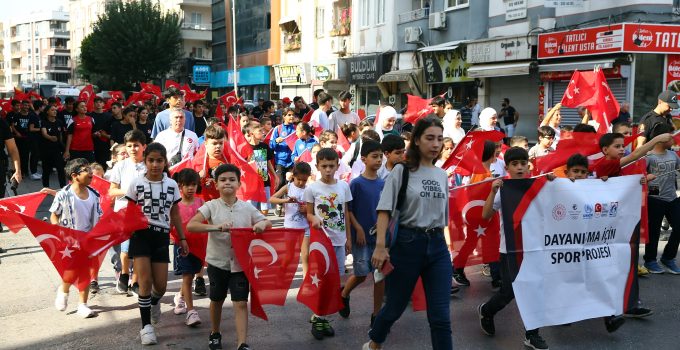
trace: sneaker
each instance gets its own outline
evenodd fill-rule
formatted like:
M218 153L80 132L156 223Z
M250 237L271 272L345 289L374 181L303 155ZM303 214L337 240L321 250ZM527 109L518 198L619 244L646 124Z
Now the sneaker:
M237 349L238 350L251 350L250 346L249 345L245 343L241 343Z
M177 315L183 314L187 313L186 303L185 303L184 299L180 293L176 293L174 297L174 314ZM187 317L188 319L188 314Z
M57 295L55 301L55 308L59 311L65 311L67 307L68 303L68 293L64 293L61 289L61 288L57 291Z
M624 313L624 317L633 318L642 318L647 317L653 314L653 311L649 309L641 307L636 307L629 310Z
M91 294L97 294L100 290L100 288L97 281L91 281L90 285L89 286L89 290Z
M196 326L200 324L201 324L201 320L197 311L195 310L189 310L186 317L185 322L186 325L192 327Z
M85 304L79 304L77 310L77 315L83 318L88 318L95 317L96 313L92 310Z
M147 323L140 331L141 344L144 345L152 345L157 344L157 340L156 336L155 331L152 325L148 324Z
M323 329L324 335L325 336L331 337L335 335L334 329L333 329L328 320L322 318L320 319L323 325Z
M454 283L455 284L452 284L450 292L451 295L458 293L460 291L460 287L458 286Z
M484 316L483 311L483 307L485 303L478 305L478 314L480 321L480 326L482 330L486 335L493 336L495 333L495 326L493 318L494 317L490 317Z
M490 265L488 264L483 264L482 267L481 274L484 276L489 277L491 276Z
M311 332L315 339L322 340L324 336L334 336L334 331L327 320L316 316L312 316L311 320L312 326Z
M453 279L456 284L463 286L470 286L470 282L466 277L463 269L455 269L453 273Z
M211 350L215 350L222 349L221 339L222 341L221 333L217 332L218 333L211 333L209 337L209 349Z
M130 274L121 274L117 281L116 286L116 291L121 294L126 294L128 293L129 275Z
M341 316L344 318L348 318L350 314L350 300L349 296L347 297L341 297L343 302L343 308L340 310L339 311L340 316Z
M205 296L207 295L207 291L205 281L203 277L196 277L195 282L194 293L200 296Z
M161 312L161 308L160 301L155 305L151 304L151 320L153 324L158 324L160 321Z
M648 270L650 273L655 274L663 274L665 271L659 264L657 261L652 261L648 262L645 262L644 265Z
M492 290L496 291L501 288L502 282L502 280L498 279L496 279L491 281Z
M282 207L281 205L276 205L275 210L275 212L276 216L281 217L283 216L283 212Z
M370 346L370 342L371 344L370 340L369 342L364 343L362 347L362 350L373 350ZM379 346L375 349L383 349L382 346Z
M40 173L33 173L35 174L31 174L30 177L33 180L41 180L42 178L42 174Z
M135 282L130 289L130 290L134 295L138 297L139 295L139 286L137 282Z
M675 259L666 260L661 258L660 262L662 266L663 265L668 272L672 274L680 274L680 269L676 264Z
M613 333L625 323L625 318L621 316L610 316L604 318L604 321L606 329L609 333Z
M644 266L642 265L638 265L638 276L645 276L649 274L650 273L648 269Z
M538 350L548 350L549 348L547 344L537 331L529 333L527 333L525 337L524 345L530 348Z

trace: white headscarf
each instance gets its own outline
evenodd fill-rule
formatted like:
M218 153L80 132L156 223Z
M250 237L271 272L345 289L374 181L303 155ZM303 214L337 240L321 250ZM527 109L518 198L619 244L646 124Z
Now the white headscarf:
M392 131L393 127L389 129L383 129L383 121L392 118L396 118L397 114L396 110L390 106L387 106L380 108L380 112L378 116L378 120L374 120L374 130L380 135L381 141L383 137L383 131Z
M495 127L491 125L491 119L494 115L498 115L497 114L496 110L490 107L486 107L488 108L483 109L480 114L479 117L479 126L482 130L486 131L490 131L495 130Z
M463 139L465 135L465 130L461 127L456 127L456 119L459 114L460 116L460 110L453 109L445 113L442 122L444 127L443 136L451 138L456 145Z

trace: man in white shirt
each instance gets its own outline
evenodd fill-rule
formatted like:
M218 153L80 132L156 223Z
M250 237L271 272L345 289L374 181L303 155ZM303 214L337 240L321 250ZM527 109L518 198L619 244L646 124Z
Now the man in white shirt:
M352 123L358 126L360 122L360 117L356 113L351 111L350 108L351 100L353 96L347 91L342 91L338 97L340 104L340 109L334 112L329 116L330 130L338 132L338 127L348 123Z
M331 110L332 107L333 97L325 92L321 92L318 96L317 101L318 101L319 107L312 115L310 119L310 124L315 125L316 124L324 130L329 130L330 125L328 116L327 112Z
M179 159L192 158L198 147L198 140L197 136L193 131L185 129L185 114L183 110L179 108L170 109L169 117L170 127L157 135L154 141L160 143L166 148L168 161L174 164L179 162L171 162L174 156L178 154L180 155Z
M472 102L472 106L471 117L472 125L478 125L479 121L479 115L482 109L480 104L478 103L478 99L473 97Z

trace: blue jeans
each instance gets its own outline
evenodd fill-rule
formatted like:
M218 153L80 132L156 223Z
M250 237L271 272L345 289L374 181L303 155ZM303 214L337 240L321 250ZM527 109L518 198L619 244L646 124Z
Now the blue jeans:
M423 286L427 303L427 316L430 327L432 346L433 350L449 350L453 348L450 315L450 292L452 284L452 274L450 254L441 230L433 233L429 233L400 226L395 244L390 251L390 260L394 268L393 272L386 277L386 303L377 315L372 328L369 332L369 336L372 341L381 344L385 341L387 334L394 322L398 320L407 306L418 278L422 277Z

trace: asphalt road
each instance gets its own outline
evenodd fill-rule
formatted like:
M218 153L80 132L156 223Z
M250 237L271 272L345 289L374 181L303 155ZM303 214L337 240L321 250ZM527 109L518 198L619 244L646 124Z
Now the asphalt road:
M113 271L107 260L101 268L100 281L102 291L90 300L90 307L99 312L98 317L84 320L76 316L77 293L72 289L66 313L54 310L53 303L56 289L60 282L58 274L31 234L25 230L18 234L0 233L0 246L8 251L0 255L3 299L0 305L0 349L141 349L138 332L141 324L135 298L115 294ZM675 337L680 324L680 276L665 274L641 278L641 296L646 306L652 308L656 314L644 320L630 320L615 334L607 334L601 319L587 320L570 325L545 328L540 332L553 349L680 349ZM270 321L250 317L248 342L255 349L359 349L367 339L372 290L367 282L352 294L352 314L347 320L335 315L329 318L336 331L336 337L317 341L310 335L309 310L295 300L302 278L299 270L284 307L265 306ZM466 271L473 284L451 298L451 315L455 347L459 349L523 349L523 328L515 303L511 304L496 316L497 336L489 337L481 333L475 307L492 295L489 279L481 275L478 266ZM162 321L156 328L159 341L158 349L206 349L209 331L208 298L197 296L195 304L203 322L198 328L188 328L183 323L184 317L172 314L172 297L179 287L179 280L171 274L167 295L162 300ZM425 312L414 313L409 308L393 328L385 344L385 349L431 349ZM226 302L222 325L224 349L236 349L231 304ZM27 180L19 187L22 194L40 189L40 181ZM39 217L46 216L47 203L43 203Z

